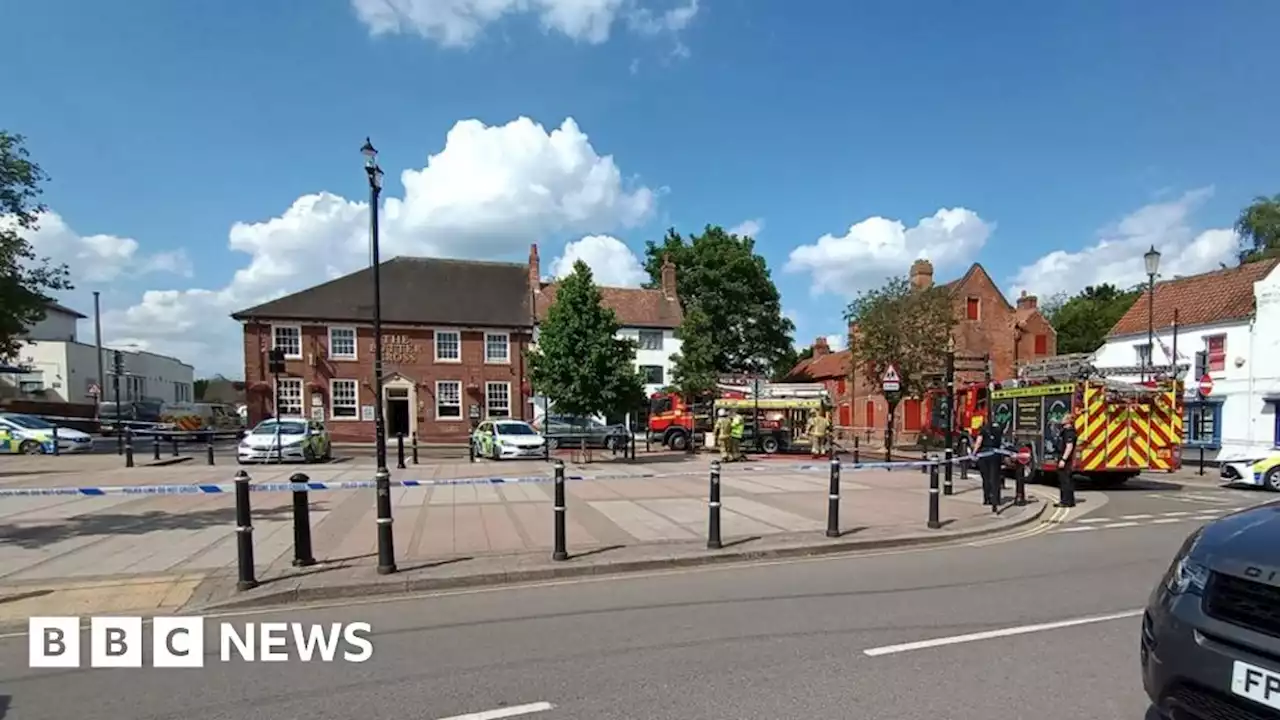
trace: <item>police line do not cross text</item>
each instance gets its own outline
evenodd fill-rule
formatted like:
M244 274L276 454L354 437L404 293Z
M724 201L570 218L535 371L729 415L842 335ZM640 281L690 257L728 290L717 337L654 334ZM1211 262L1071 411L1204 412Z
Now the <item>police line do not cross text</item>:
M252 622L233 623L223 621L215 624L220 662L337 662L362 663L372 659L371 624L363 622L343 623ZM148 644L142 617L91 617L88 629L89 668L144 668L144 648L149 647L149 665L158 668L199 668L205 665L205 618L197 616L173 616L152 618ZM29 622L29 666L33 668L77 668L82 666L81 617L30 617Z

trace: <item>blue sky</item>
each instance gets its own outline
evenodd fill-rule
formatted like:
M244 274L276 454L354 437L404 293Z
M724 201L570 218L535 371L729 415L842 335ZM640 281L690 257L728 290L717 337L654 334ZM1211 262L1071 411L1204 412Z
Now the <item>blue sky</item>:
M683 231L751 223L798 328L798 344L841 330L841 308L857 291L904 271L915 256L930 257L942 281L981 261L1011 297L1023 288L1044 296L1098 281L1140 281L1142 250L1154 243L1165 252L1165 275L1209 270L1231 257L1234 214L1255 194L1280 192L1280 147L1272 141L1280 99L1271 91L1276 64L1271 48L1280 8L1252 2L1015 3L1009 2L805 3L803 14L772 0L346 0L223 2L44 0L6 7L9 67L21 78L2 103L4 128L26 134L33 155L53 178L44 196L52 213L32 239L49 255L70 263L80 287L63 299L88 313L88 291L103 291L106 340L179 354L204 372L239 374L242 360L230 311L353 269L366 261L367 190L357 150L367 134L382 152L389 251L522 260L535 240L550 274L558 256L584 257L608 280L634 282L633 252L671 226Z

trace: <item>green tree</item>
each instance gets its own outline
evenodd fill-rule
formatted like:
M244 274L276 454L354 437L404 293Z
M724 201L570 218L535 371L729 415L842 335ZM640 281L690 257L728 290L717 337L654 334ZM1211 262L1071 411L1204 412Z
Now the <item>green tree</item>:
M645 266L651 277L650 287L660 287L664 258L670 257L676 268L677 290L685 312L695 302L708 317L715 355L715 368L720 373L775 373L781 368L785 373L793 359L792 336L795 325L782 314L780 297L764 258L755 252L753 238L729 234L719 226L706 226L702 234L684 237L671 228L661 243L647 242Z
M1250 262L1280 255L1280 193L1268 198L1260 195L1249 205L1241 211L1235 224L1236 232L1245 240L1245 247L1240 254L1240 263Z
M1144 291L1141 287L1124 291L1108 283L1095 286L1090 286L1073 296L1058 295L1051 299L1042 309L1042 313L1057 332L1057 351L1061 354L1094 352L1104 344L1108 333Z
M896 366L901 378L901 390L897 398L922 395L929 385L931 375L940 375L945 365L948 340L956 323L952 299L947 289L936 286L921 290L913 289L905 277L891 278L881 287L861 292L846 308L846 320L857 328L849 343L852 357L851 372L862 372L872 387L880 388L883 375L890 365Z
M710 319L696 302L690 304L684 315L683 322L675 333L681 341L681 352L670 356L673 363L671 386L690 401L715 389L718 375L715 365L716 353L714 334Z
M577 261L571 274L558 282L555 301L549 309L547 319L540 325L538 346L528 354L530 380L534 389L553 402L558 413L587 417L598 415L614 416L633 411L643 400L642 380L634 364L636 343L617 337L619 325L614 311L604 306L590 269L583 261Z
M193 392L195 401L199 402L204 400L205 394L208 388L210 381L209 379L196 379L193 384Z
M46 258L40 258L23 235L36 229L38 217L46 208L38 202L41 191L40 184L48 178L36 163L30 160L23 136L0 130L0 360L13 358L20 350L26 330L45 316L51 292L70 289L69 272L65 265L54 265Z

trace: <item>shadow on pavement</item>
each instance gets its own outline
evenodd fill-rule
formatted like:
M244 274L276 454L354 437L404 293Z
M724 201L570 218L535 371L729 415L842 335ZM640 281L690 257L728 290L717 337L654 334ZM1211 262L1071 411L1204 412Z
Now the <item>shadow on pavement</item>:
M166 530L197 530L222 525L231 532L235 525L235 508L229 507L187 512L173 512L151 511L133 514L115 513L88 513L61 520L43 521L38 525L0 524L0 547L8 545L30 550L41 548L76 537L87 536L137 535ZM253 511L254 520L291 518L292 507L280 507ZM323 510L326 503L312 503L312 511Z
M0 720L2 720L8 715L8 711L11 705L12 696L8 695L0 694Z

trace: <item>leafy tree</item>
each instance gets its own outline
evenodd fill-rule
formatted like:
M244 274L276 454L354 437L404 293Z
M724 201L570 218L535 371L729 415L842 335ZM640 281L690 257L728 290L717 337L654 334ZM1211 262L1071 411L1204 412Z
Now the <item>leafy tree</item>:
M952 298L945 288L936 286L921 290L913 289L905 277L890 278L882 287L861 292L846 308L846 320L857 327L849 342L852 358L851 373L861 371L872 387L880 388L883 374L891 364L896 367L901 377L901 390L897 398L922 395L929 385L929 376L941 373L945 365L948 340L956 323ZM890 399L892 409L896 403Z
M193 389L194 399L198 402L203 401L210 382L210 379L196 379L193 384Z
M619 324L613 310L604 306L590 269L583 261L577 261L571 274L558 282L555 301L549 309L546 321L541 324L537 349L529 352L529 376L533 388L552 402L559 413L583 417L620 415L635 409L643 400L642 380L634 364L636 344L630 340L617 338Z
M785 373L793 359L792 336L794 324L782 314L780 297L764 258L754 251L754 239L730 234L718 226L706 226L702 234L683 237L672 228L660 243L647 242L645 266L651 277L650 287L660 287L664 258L670 257L676 268L678 293L685 313L695 302L708 317L715 356L714 367L720 373L776 373L780 367Z
M41 193L40 183L48 179L40 167L29 159L23 136L0 130L0 360L12 358L19 352L26 330L45 316L50 292L71 289L68 268L64 265L52 265L48 258L40 258L22 234L36 229L38 217L46 208L36 201Z
M683 321L676 334L682 343L681 352L670 356L673 363L672 378L672 387L690 400L715 390L718 374L715 366L716 352L713 330L710 319L697 303L692 303L685 312Z
M1042 313L1057 332L1057 350L1061 354L1094 352L1104 344L1108 333L1144 291L1141 286L1124 292L1110 283L1087 287L1075 296L1056 296L1042 309Z
M1236 231L1246 242L1246 246L1240 254L1240 263L1250 262L1280 255L1280 193L1268 198L1261 195L1239 213L1235 226Z

